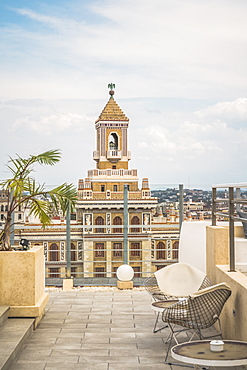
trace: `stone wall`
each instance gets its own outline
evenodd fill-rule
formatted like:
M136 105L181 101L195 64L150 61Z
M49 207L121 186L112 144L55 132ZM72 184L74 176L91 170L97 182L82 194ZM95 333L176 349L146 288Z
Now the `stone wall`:
M221 319L223 338L228 339L247 341L247 317L246 313L247 301L247 276L239 271L229 272L229 253L228 249L229 242L228 231L228 227L214 226L207 226L206 235L206 251L207 273L213 284L216 284L221 282L225 282L232 288L232 293L224 307L221 315ZM235 229L235 235L240 236L242 231L238 226Z

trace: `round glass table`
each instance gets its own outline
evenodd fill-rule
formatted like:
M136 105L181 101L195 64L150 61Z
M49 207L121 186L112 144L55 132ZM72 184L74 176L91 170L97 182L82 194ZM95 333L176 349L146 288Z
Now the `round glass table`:
M218 367L222 366L226 367L247 365L247 342L241 341L228 340L224 340L224 347L223 351L219 352L214 352L210 350L210 340L203 340L199 341L193 341L180 344L174 346L171 350L172 357L177 360L189 364L193 364L195 368L200 368L199 365L205 366L209 366Z

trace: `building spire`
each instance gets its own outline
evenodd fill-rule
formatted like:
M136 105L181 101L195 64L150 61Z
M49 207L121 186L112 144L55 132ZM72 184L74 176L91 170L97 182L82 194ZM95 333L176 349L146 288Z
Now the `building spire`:
M114 99L113 97L114 93L114 90L112 89L115 89L115 84L111 83L108 84L108 89L110 89L109 93L110 95L110 99Z

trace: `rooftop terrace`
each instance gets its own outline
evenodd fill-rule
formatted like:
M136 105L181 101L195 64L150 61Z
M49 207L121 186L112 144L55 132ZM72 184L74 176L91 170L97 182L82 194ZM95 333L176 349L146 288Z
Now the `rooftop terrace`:
M46 314L39 326L27 341L17 361L9 369L14 370L31 369L40 370L57 369L61 370L92 369L108 370L123 369L137 369L164 370L172 368L164 362L167 347L166 340L168 333L167 329L154 334L153 329L155 315L150 305L151 298L146 291L138 289L121 291L114 288L89 288L84 290L78 289L66 292L60 290L50 291L50 300L46 309ZM172 366L173 369L184 369L189 367L183 367Z
M134 290L119 290L115 287L95 288L90 288L75 288L68 292L57 289L49 290L50 300L46 308L46 314L38 327L27 340L17 361L9 368L13 370L32 369L38 370L57 369L88 369L114 370L119 369L148 369L152 370L171 369L164 361L167 348L166 339L169 331L165 329L157 333L153 333L155 314L151 307L151 298L143 288L134 288ZM195 250L199 250L202 263L199 267L206 272L212 283L226 282L232 288L232 294L222 311L221 320L224 339L234 339L246 341L247 325L246 317L247 297L247 277L240 271L231 271L229 267L231 256L229 252L230 248L229 235L230 227L222 223L215 226L199 223L185 223L186 227L181 231L184 236L185 246L191 261L182 261L198 265L199 257L194 261L190 258L195 255ZM233 231L236 238L241 238L243 243L247 243L243 236L243 228L238 225L233 226ZM187 238L185 231L187 227L192 227L194 232L189 232L190 238ZM186 369L186 365L181 367L172 366L173 369ZM195 236L194 250L190 250ZM183 247L183 240L181 240L181 250Z

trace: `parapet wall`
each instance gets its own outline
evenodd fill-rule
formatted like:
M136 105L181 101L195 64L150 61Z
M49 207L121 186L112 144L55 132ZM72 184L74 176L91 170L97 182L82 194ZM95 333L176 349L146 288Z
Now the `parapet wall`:
M229 272L229 257L228 226L206 226L206 258L207 274L214 285L221 282L225 282L232 288L232 293L224 307L221 316L221 320L223 336L224 339L242 340L247 341L247 318L246 314L247 300L247 276L238 271L233 272ZM235 231L235 236L242 237L242 228L236 226Z

